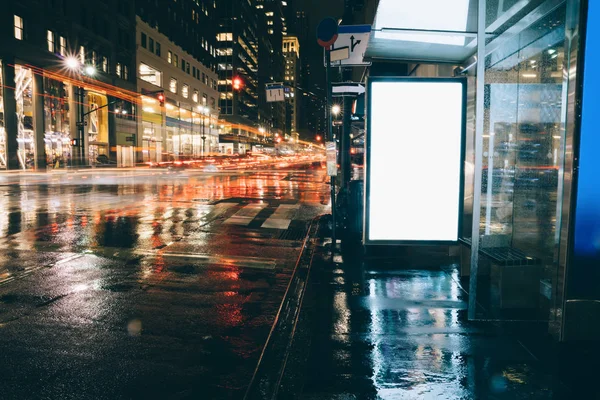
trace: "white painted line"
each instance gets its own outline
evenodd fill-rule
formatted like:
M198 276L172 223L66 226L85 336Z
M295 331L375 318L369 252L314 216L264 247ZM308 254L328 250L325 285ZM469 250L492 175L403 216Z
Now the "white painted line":
M288 219L281 219L269 217L262 225L261 228L265 228L280 229L284 230L288 228L292 220Z
M248 204L237 212L223 223L230 224L246 226L257 216L260 211L266 207L266 204L256 203Z
M292 205L288 204L281 204L275 211L262 225L261 228L284 229L282 230L288 229L292 219L296 213L300 206L301 205L296 204Z

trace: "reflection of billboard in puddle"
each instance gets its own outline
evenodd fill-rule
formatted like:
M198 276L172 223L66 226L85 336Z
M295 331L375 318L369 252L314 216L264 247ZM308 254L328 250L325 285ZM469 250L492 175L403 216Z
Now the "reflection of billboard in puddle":
M458 241L462 205L465 116L466 81L461 79L382 78L372 78L369 83L369 111L368 115L365 243L370 244L449 243Z

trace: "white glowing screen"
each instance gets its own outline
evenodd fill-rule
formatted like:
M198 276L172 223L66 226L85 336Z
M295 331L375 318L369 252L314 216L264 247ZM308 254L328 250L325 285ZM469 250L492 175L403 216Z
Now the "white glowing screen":
M369 225L367 241L457 241L460 211L463 116L463 87L461 82L415 81L387 82L376 81L371 84L370 124L369 182L367 221Z

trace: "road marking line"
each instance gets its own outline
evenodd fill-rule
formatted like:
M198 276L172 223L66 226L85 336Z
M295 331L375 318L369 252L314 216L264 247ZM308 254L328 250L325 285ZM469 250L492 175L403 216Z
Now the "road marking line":
M253 203L245 206L224 222L226 224L230 224L246 226L267 206L266 204L257 203Z
M281 229L283 230L288 229L290 223L300 206L299 204L289 205L291 204L281 204L275 211L260 227L265 228Z
M269 269L276 269L276 259L253 257L245 257L227 256L192 253L182 253L140 250L134 252L134 254L153 257L159 255L166 258L172 258L187 259L191 261L199 262L207 264L234 266L244 268Z

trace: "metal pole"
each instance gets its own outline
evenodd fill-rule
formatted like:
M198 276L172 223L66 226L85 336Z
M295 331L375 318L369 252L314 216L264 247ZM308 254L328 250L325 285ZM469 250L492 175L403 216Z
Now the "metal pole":
M330 71L331 57L329 49L325 49L326 67L326 113L327 127L326 140L333 140L332 129L332 119L331 110L332 98L330 76ZM332 258L337 246L336 233L335 192L335 177L331 176L331 196L332 218L332 250L331 252Z
M342 116L343 122L343 127L340 140L340 153L341 175L341 189L347 189L350 180L351 172L350 149L351 118L352 106L352 98L346 95L343 99L343 112Z
M471 256L471 264L469 290L468 319L473 321L476 317L477 295L477 290L480 232L482 175L483 149L483 138L485 101L484 97L485 81L485 42L486 0L479 0L478 15L477 50L476 87L476 109L475 144L475 163L474 184L473 207L472 235ZM488 181L488 187L493 182Z
M203 159L205 156L205 138L206 140L205 133L205 118L204 111L201 115L202 121L202 141L201 158Z
M79 140L79 156L78 165L82 166L85 165L85 154L84 131L85 120L84 109L84 88L80 86L79 91L79 110L80 122L78 128L79 134L78 132Z

